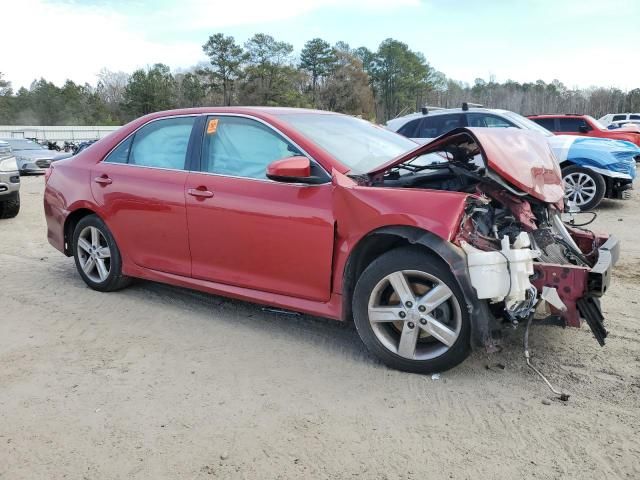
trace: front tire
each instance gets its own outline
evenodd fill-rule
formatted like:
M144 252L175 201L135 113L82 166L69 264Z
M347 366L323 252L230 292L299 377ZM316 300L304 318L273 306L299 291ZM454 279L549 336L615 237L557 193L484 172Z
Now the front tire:
M574 165L562 169L563 178L565 185L565 193L570 201L574 201L581 210L590 210L598 206L604 197L606 190L606 184L602 175L589 169Z
M429 373L445 371L459 364L468 356L470 349L470 321L464 298L452 273L439 259L417 248L398 248L383 254L368 266L357 281L353 298L353 312L355 325L362 340L371 352L392 368L415 373Z
M14 197L8 200L0 201L0 219L8 219L13 218L17 216L20 210L20 198L19 193L16 193Z
M97 215L88 215L80 220L75 228L73 236L73 248L76 267L81 277L88 286L96 291L108 292L118 290L130 284L130 279L122 274L122 262L120 253L114 238L104 222Z

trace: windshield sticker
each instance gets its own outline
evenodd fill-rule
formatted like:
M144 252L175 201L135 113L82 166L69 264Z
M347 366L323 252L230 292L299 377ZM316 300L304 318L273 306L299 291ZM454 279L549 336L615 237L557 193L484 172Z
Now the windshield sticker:
M210 119L208 123L207 130L207 134L210 135L215 134L217 129L219 119Z

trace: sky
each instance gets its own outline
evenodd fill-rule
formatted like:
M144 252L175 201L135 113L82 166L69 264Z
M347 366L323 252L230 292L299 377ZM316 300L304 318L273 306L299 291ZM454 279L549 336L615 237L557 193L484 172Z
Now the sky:
M0 0L0 70L15 89L29 86L34 79L42 77L61 86L67 78L79 83L96 83L100 69L129 72L161 61L175 70L186 69L207 59L201 50L209 35L221 32L243 43L255 33L262 32L291 43L298 53L308 39L320 37L330 42L345 41L353 47L365 46L373 50L387 37L407 43L412 50L422 52L430 64L450 78L471 83L477 78L525 82L541 79L547 82L557 79L569 87L612 86L627 90L640 87L640 26L640 0L471 0L93 0Z

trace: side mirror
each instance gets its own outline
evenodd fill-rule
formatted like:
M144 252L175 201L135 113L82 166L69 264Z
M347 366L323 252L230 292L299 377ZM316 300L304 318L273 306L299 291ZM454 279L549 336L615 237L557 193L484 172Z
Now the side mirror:
M291 183L305 183L309 184L324 183L323 179L319 177L311 176L311 162L307 157L301 156L294 156L274 161L267 166L266 177L275 181Z
M580 125L578 129L579 132L585 134L589 132L589 127L585 125Z

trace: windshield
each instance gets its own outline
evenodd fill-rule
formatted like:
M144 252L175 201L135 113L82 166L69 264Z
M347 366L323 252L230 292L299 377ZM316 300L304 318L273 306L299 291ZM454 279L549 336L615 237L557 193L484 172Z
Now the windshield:
M30 140L22 139L6 139L2 140L10 144L11 148L14 150L40 150L46 148L41 145L37 143Z
M533 121L516 113L509 111L501 112L502 116L509 119L519 127L523 129L533 130L537 131L545 136L549 137L554 136L554 134L540 125Z
M349 116L333 114L296 113L278 115L297 130L329 153L356 174L363 174L412 149L417 148L417 144L407 138L366 121Z

